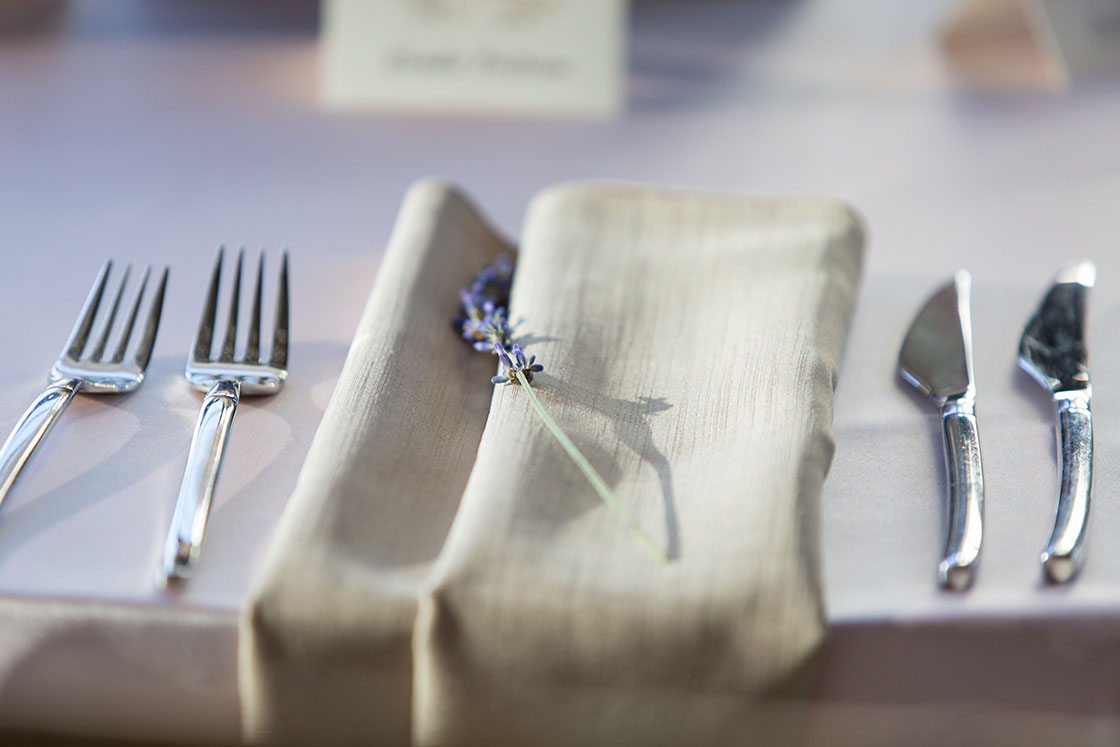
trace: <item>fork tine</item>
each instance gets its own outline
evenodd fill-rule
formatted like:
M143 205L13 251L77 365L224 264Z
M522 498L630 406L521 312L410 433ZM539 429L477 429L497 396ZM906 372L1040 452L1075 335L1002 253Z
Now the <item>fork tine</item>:
M200 361L209 361L216 314L217 300L224 249L224 247L219 249L213 270L210 284L195 340L193 359Z
M234 278L226 333L219 361L224 362L233 362L236 333L239 310L239 299L244 249L242 248L239 252Z
M114 300L106 319L104 321L102 332L93 350L90 355L90 360L95 361L101 361L120 306L124 291L131 273L131 264L127 265Z
M258 263L257 281L254 294L245 358L246 363L260 363L259 345L261 318L261 301L265 255L263 248Z
M143 334L138 344L134 358L135 362L141 370L146 370L149 363L159 324L169 273L169 269L165 267L162 274L160 282L153 297L149 314L145 326ZM136 305L139 306L139 298ZM131 322L129 331L131 333Z
M77 321L66 344L66 354L75 359L79 358L86 343L101 300L111 267L111 260L107 260L101 267Z
M145 293L146 288L151 272L150 264L146 269L138 289L135 301L133 305L119 340L118 346L111 360L112 363L117 364L123 362L126 349L133 330L140 306Z
M287 364L288 342L288 321L289 311L288 288L288 254L286 250L282 254L281 270L278 288L276 314L270 364L278 368L286 368Z

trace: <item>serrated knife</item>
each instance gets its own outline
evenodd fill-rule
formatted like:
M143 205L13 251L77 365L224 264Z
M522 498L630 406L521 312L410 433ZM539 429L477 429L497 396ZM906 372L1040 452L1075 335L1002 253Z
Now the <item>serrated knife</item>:
M904 339L899 356L899 369L903 378L931 398L940 410L943 424L944 449L948 480L948 530L939 569L939 581L942 587L956 591L967 589L973 581L981 547L984 490L979 440L974 409L976 392L973 375L970 308L970 275L962 269L950 281L935 292L919 311Z
M1060 431L1061 484L1053 530L1041 559L1046 578L1053 583L1064 583L1072 579L1079 569L1091 495L1093 451L1090 403L1091 391L1085 340L1086 309L1089 290L1095 284L1096 270L1092 262L1079 261L1068 264L1059 272L1024 331L1020 343L1018 360L1021 368L1048 390L1057 405Z

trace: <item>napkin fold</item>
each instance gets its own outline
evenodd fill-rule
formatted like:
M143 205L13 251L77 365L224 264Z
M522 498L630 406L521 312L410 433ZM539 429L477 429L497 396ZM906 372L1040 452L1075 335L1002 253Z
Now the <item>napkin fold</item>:
M458 308L458 289L482 267L513 248L491 231L464 197L440 182L424 181L413 186L406 197L339 380L257 578L240 624L239 671L243 734L247 741L294 744L407 744L409 740L412 668L410 642L420 588L441 548L471 470L489 406L493 362L473 352L452 334L450 320Z
M613 185L577 184L550 189L534 201L525 224L510 310L517 340L546 365L533 383L540 399L624 502L673 556L667 565L654 560L613 516L540 423L520 387L491 387L495 358L470 351L448 330L460 287L505 246L452 190L423 181L408 196L349 357L243 619L241 673L245 735L253 741L402 744L716 744L772 727L776 711L758 705L795 693L825 629L818 556L818 499L832 453L832 394L862 261L860 222L848 208L829 201L746 198Z

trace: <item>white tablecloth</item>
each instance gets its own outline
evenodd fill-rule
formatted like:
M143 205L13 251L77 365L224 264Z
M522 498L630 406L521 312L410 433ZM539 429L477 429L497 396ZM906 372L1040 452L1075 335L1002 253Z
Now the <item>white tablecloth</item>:
M1112 714L1116 697L1051 699L1024 681L1062 665L1057 680L1117 690L1120 552L1111 542L1120 522L1117 502L1120 356L1110 337L1120 306L1120 139L1120 79L1100 80L1068 92L968 93L950 77L934 38L952 3L826 0L780 3L639 0L634 11L630 113L618 122L564 122L326 114L315 105L316 47L314 10L276 3L73 2L30 29L0 35L0 426L8 429L38 392L103 258L172 265L166 309L147 384L127 398L78 397L35 457L0 513L0 728L224 742L237 738L236 613L331 392L404 189L420 175L439 174L467 186L514 236L527 199L545 185L572 178L614 178L770 195L817 195L845 198L866 215L870 238L866 275L837 393L835 460L823 496L823 545L828 602L837 630L819 695L822 701L871 705L989 702L1002 707ZM279 397L242 403L235 425L200 569L182 595L164 596L152 583L200 399L180 378L213 254L219 244L291 249L293 318L290 384ZM944 486L937 419L894 375L897 345L920 298L960 266L973 271L978 411L988 490L986 543L977 588L964 596L935 589ZM1095 258L1101 271L1090 314L1097 453L1094 503L1085 574L1068 589L1044 588L1037 565L1057 491L1052 412L1041 391L1014 367L1020 328L1058 265L1080 255ZM1000 654L960 675L966 645Z

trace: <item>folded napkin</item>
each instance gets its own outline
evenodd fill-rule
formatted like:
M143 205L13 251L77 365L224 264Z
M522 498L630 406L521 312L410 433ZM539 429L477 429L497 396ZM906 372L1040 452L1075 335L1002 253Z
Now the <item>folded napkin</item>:
M672 555L670 564L656 563L611 514L537 419L519 387L490 388L495 358L471 352L447 330L456 292L502 245L447 188L427 182L413 187L349 358L275 542L243 624L242 683L247 738L296 741L442 744L717 744L767 728L773 712L758 711L757 704L794 693L825 628L819 571L817 501L832 453L830 401L859 274L862 242L858 221L846 207L825 201L752 199L608 185L563 185L536 198L526 222L510 309L517 339L546 366L533 382L541 400L631 510Z

